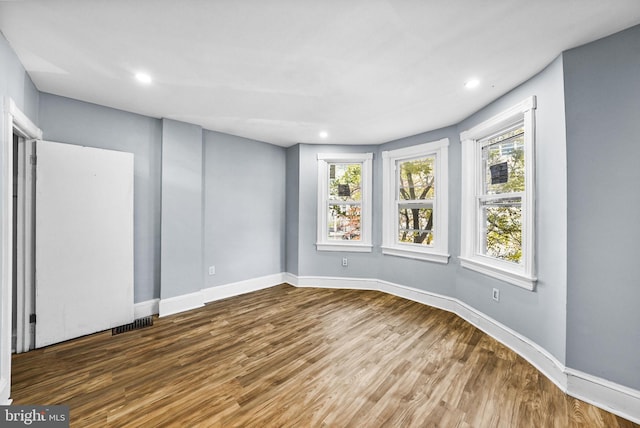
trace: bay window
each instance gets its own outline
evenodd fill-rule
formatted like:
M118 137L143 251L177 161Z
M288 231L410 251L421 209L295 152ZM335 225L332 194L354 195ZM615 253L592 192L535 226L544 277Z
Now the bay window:
M318 212L317 249L327 251L343 251L370 252L372 247L371 240L371 220L372 152L361 154L318 154Z
M461 134L462 150L462 191L461 265L465 267L528 289L533 289L536 281L534 273L534 178L534 113L536 97L530 97L509 109Z
M406 257L444 263L448 263L448 179L447 175L448 159L448 138L439 141L390 151L383 152L383 236L382 253L388 255Z

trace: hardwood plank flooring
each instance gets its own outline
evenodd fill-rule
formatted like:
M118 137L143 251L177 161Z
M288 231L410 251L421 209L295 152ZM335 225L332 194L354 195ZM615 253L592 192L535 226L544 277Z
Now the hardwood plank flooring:
M379 292L298 288L284 285L216 302L199 309L155 320L153 326L113 336L107 331L13 357L13 404L69 404L72 427L547 427L639 427L633 423L564 394L524 359L453 314Z

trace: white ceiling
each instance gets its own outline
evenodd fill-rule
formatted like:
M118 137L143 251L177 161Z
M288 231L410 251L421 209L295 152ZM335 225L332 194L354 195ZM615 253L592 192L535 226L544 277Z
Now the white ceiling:
M198 124L205 128L286 146L303 143L375 144L454 124L539 72L561 52L640 23L640 0L305 0L119 0L31 1L0 1L0 27L39 90L154 117L162 117ZM139 71L147 71L155 80L144 87L132 77ZM473 76L482 82L475 90L464 89L464 83ZM325 141L317 135L324 129L330 134Z

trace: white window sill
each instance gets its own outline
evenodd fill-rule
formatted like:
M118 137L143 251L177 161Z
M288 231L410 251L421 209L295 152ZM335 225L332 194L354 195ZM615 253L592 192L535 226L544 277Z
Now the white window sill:
M382 246L382 254L388 255L409 258L414 259L434 262L443 264L447 264L449 259L450 255L445 253L429 252L410 250L402 248L394 247Z
M501 267L495 266L475 259L464 257L459 257L460 262L462 267L472 270L523 288L532 291L535 289L537 278L523 274L523 273L505 269Z
M348 241L344 243L340 242L332 243L316 243L317 250L320 251L349 252L372 252L372 244L356 243L353 241Z

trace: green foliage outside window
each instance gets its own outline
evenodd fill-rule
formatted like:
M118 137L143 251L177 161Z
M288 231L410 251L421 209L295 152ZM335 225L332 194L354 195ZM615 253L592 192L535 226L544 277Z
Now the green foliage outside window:
M399 175L399 184L398 193L399 205L398 220L399 224L398 241L404 243L410 243L428 245L432 245L434 239L433 228L433 199L435 195L434 159L432 156L418 159L400 162L398 163Z
M520 263L522 256L522 198L514 193L524 192L525 184L524 131L522 127L504 134L496 138L483 148L484 177L483 184L485 195L499 195L504 194L505 198L487 200L481 203L484 226L484 238L483 251L489 256L516 263ZM506 181L496 180L492 183L491 166L500 164L506 162L508 174Z
M328 227L329 239L348 240L360 240L361 236L361 204L340 204L340 201L345 202L361 202L362 196L362 164L346 164L336 163L329 165L329 200L336 203L329 204L328 211L329 209Z

